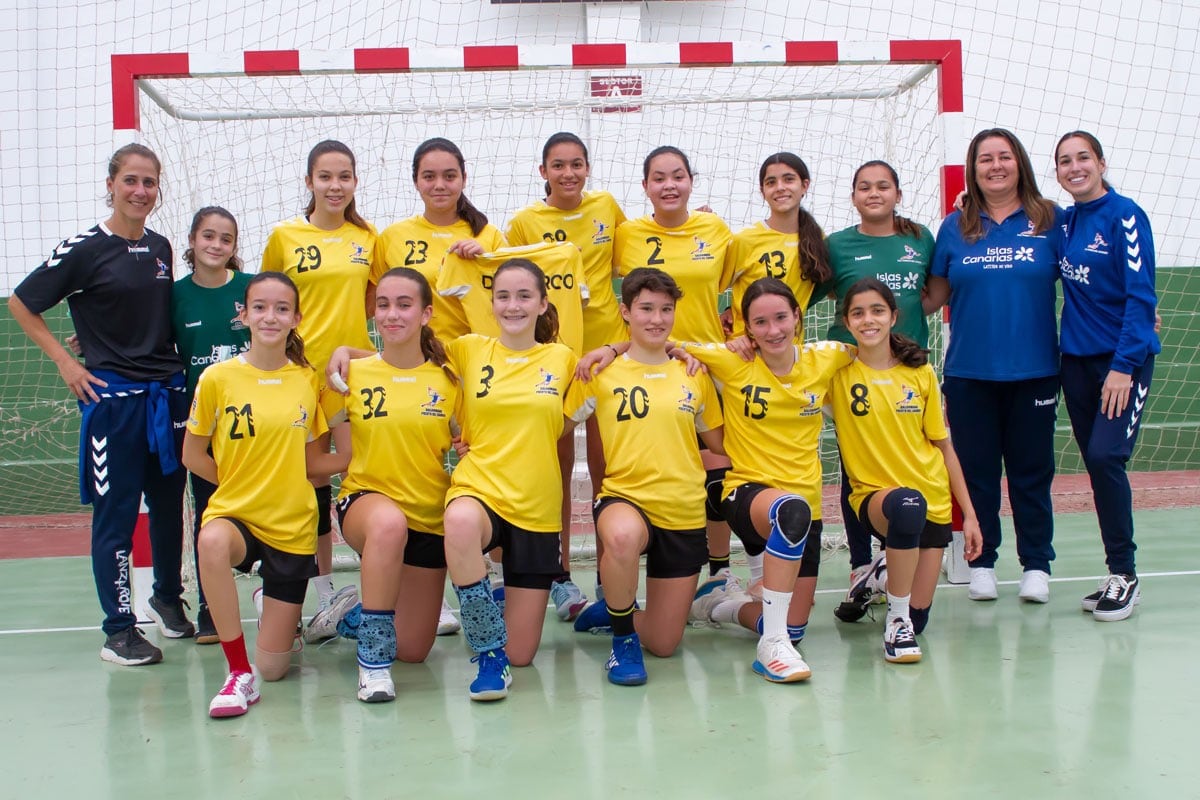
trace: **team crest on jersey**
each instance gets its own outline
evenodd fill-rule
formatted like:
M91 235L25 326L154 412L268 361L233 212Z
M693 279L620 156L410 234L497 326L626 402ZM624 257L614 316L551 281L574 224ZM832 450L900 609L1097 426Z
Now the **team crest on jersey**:
M420 414L423 416L445 418L446 414L439 406L446 401L447 397L443 395L435 389L431 387L427 387L427 391L429 396L429 400L420 406Z
M156 258L156 272L155 279L162 279L171 280L172 278L170 269L160 258Z
M610 232L610 227L600 220L593 219L593 223L596 228L592 238L592 243L598 245L607 243L612 240Z
M1034 221L1029 220L1027 229L1019 234L1020 237L1028 238L1045 239L1046 235L1038 234L1036 233Z
M821 413L821 397L815 393L806 389L801 391L801 397L806 401L807 405L800 410L800 417L810 417Z
M306 408L301 404L299 404L299 417L291 423L291 426L306 429L309 427L309 414Z
M902 395L900 400L895 403L895 409L897 413L921 413L922 409L918 401L918 394L916 390L906 384L901 383L901 390Z
M1092 243L1086 246L1085 250L1089 252L1105 255L1109 253L1108 249L1109 245L1103 238L1099 232L1097 232Z
M351 244L352 252L350 258L351 263L359 265L369 265L370 261L365 247L352 241Z
M714 256L709 250L709 244L704 240L697 236L692 236L696 246L691 255L691 260L695 261L706 260L713 260Z
M1060 272L1063 280L1070 280L1083 285L1090 285L1089 278L1089 274L1090 268L1082 265L1072 265L1065 257L1060 260Z
M921 253L909 245L905 244L904 247L906 254L898 259L898 263L924 263L925 259L922 253Z
M696 400L696 395L690 388L685 385L682 387L683 395L678 402L678 410L692 414L697 413Z
M539 372L540 378L534 390L537 395L550 395L559 396L559 390L553 385L556 378L554 374L539 366Z

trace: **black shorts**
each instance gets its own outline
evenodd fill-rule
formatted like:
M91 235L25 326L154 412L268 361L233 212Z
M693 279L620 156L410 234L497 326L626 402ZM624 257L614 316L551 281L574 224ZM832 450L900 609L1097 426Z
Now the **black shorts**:
M315 554L302 555L284 552L262 542L253 535L245 524L235 518L221 517L236 528L242 536L246 549L246 557L234 568L241 572L249 573L255 562L260 561L259 574L262 578L263 595L286 603L299 604L303 603L309 579L318 575L318 568Z
M646 557L646 574L648 578L679 578L696 576L708 561L707 537L705 528L678 530L666 529L653 525L642 509L630 501L614 496L597 499L593 505L593 518L597 523L603 509L614 503L625 504L636 510L643 520L648 533L648 541L643 553Z
M482 505L491 522L492 537L482 551L486 553L498 547L503 549L502 562L505 586L549 591L554 579L563 573L559 532L535 532L518 527L501 517L481 499L470 496Z
M404 565L433 569L444 569L446 566L443 536L409 528L403 559ZM346 516L351 506L364 495L377 493L364 490L339 499L336 505L339 527L344 529Z
M944 548L949 545L952 539L952 525L948 523L935 523L927 519L919 540L919 548L924 549ZM870 501L877 492L872 492L865 497L858 510L858 518L866 531L880 541L886 543L886 536L878 531L872 524L869 517L868 509Z
M722 512L733 533L742 541L746 553L750 556L758 556L766 550L766 540L754 527L751 515L751 505L756 496L763 491L772 487L755 483L746 483L735 488L722 502ZM821 538L823 530L823 520L813 520L810 526L800 566L798 577L818 577L821 557Z

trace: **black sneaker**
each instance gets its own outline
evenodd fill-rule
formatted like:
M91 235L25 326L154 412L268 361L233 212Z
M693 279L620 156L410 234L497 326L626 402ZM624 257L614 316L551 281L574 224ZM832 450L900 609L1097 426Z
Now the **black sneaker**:
M219 638L211 617L207 604L201 604L199 610L195 626L195 642L202 645L207 644L213 644L219 642Z
M101 660L125 666L133 666L157 663L163 659L162 651L145 639L139 628L131 627L109 635L100 653Z
M163 636L174 639L193 637L195 629L185 612L186 602L181 598L173 603L161 600L156 595L152 595L148 603L147 613L157 624Z
M842 622L851 623L857 622L867 614L868 608L879 593L879 586L886 586L886 553L880 553L872 562L852 570L850 584L845 598L834 610L835 617Z
M1111 574L1092 613L1095 619L1102 621L1118 621L1126 619L1132 614L1134 607L1140 600L1139 579L1134 575Z

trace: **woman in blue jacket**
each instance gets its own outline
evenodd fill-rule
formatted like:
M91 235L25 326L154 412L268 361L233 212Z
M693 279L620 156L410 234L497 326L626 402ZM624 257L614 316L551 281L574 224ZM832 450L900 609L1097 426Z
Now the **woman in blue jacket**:
M1155 257L1150 222L1140 206L1114 191L1104 178L1106 164L1100 143L1092 134L1074 130L1060 138L1055 153L1057 180L1076 202L1066 213L1066 233L1061 266L1064 302L1061 328L1062 390L1074 434L1088 471L1109 573L1097 591L1083 598L1082 607L1100 621L1114 621L1128 618L1141 593L1135 571L1131 490L1126 470L1146 408L1155 358L1161 347L1155 330Z

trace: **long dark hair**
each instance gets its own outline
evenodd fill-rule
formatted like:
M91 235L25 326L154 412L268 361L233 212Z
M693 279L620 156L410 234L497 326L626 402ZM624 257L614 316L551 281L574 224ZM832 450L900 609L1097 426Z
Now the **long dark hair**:
M542 151L542 166L545 167L552 148L560 144L572 144L578 146L582 151L585 164L590 168L590 160L588 150L581 138L572 132L559 131L551 135L544 144ZM547 180L544 184L545 195L549 197L551 193L550 184Z
M495 280L506 271L517 270L525 271L534 277L541 298L547 301L547 310L537 317L534 332L537 343L550 343L558 340L559 322L557 310L554 304L548 300L547 280L543 271L533 261L523 258L511 258L502 263L493 276L493 292L495 285Z
M920 226L908 217L900 216L894 209L893 214L893 231L897 235L919 239L921 234ZM888 162L881 160L871 160L862 164L855 172L852 182L852 193L856 190L857 182L862 171L872 167L881 167L888 172L898 193L901 191L900 181L896 170Z
M959 225L961 233L966 242L975 243L985 235L980 214L986 210L986 203L977 182L975 162L982 142L990 138L1002 138L1009 144L1017 161L1018 169L1017 195L1026 215L1033 224L1034 232L1041 234L1054 225L1055 207L1051 201L1044 199L1039 190L1029 157L1024 147L1012 132L1002 128L992 128L978 132L969 145L965 167L966 195L964 199Z
M249 303L249 296L252 288L258 284L268 281L277 281L290 289L294 297L294 308L296 313L300 314L300 304L299 291L292 279L282 272L272 271L263 271L253 276L248 282L243 301L248 309ZM301 366L312 368L312 364L306 359L303 340L294 327L288 334L285 346L285 354L289 360Z
M801 275L813 284L819 284L829 280L833 277L828 248L823 231L815 219L801 204L797 206L798 223L798 258ZM811 180L810 172L804 161L798 156L789 152L779 152L767 157L759 168L759 180L760 192L768 169L772 165L781 164L793 170L805 184Z
M785 299L793 312L797 312L801 315L797 323L797 330L803 325L803 313L791 289L779 279L771 277L765 277L756 280L749 286L743 295L741 303L742 318L746 323L748 330L749 311L750 307L755 300L766 295L775 295Z
M445 347L427 323L421 327L419 344L422 354L426 359L444 370L452 382L457 385L459 377L449 368ZM391 278L404 278L417 284L422 308L430 308L433 304L433 295L431 287L425 276L417 270L407 267L394 267L384 273L376 286L381 286L384 280Z
M306 175L311 181L316 163L320 156L331 153L341 154L347 156L351 164L352 171L357 178L356 160L354 155L348 146L339 141L333 140L324 140L312 148L307 159ZM344 217L346 221L364 230L369 230L370 226L362 216L356 211L356 198L352 197L344 211ZM310 198L304 213L306 218L311 216L316 208L316 201L315 196L310 194Z
M237 241L239 233L238 224L233 214L221 206L207 206L198 210L194 216L189 233L189 245L183 254L183 260L188 264L189 268L195 270L195 259L194 248L190 243L195 237L205 219L210 216L218 216L230 221L234 228L234 250L225 266L235 271L241 271L243 263L237 253Z
M853 284L844 297L841 310L844 325L846 324L852 300L857 295L873 291L879 294L893 313L898 313L897 302L891 289L875 277L865 277ZM915 341L893 330L890 334L889 343L892 354L902 364L909 367L919 367L928 363L928 350L919 346Z
M1080 130L1075 130L1064 134L1058 141L1055 148L1055 161L1057 162L1059 151L1066 140L1073 138L1081 138L1085 140L1092 151L1094 156L1097 161L1103 161L1105 157L1100 143L1094 135L1088 132ZM1110 190L1113 188L1101 174L1101 183L1104 189Z
M412 166L412 176L414 183L417 181L421 160L427 153L437 151L448 153L455 158L465 181L467 174L464 156L459 148L452 142L445 138L435 137L422 142L417 148L414 154ZM488 224L488 217L467 200L464 190L457 201L456 212L459 218L467 222L471 230L473 236L478 236Z

